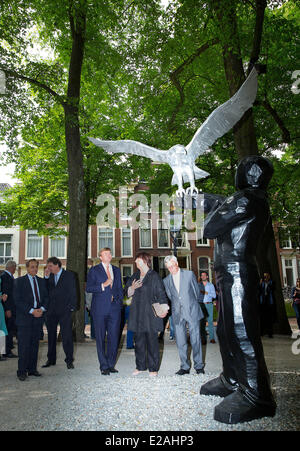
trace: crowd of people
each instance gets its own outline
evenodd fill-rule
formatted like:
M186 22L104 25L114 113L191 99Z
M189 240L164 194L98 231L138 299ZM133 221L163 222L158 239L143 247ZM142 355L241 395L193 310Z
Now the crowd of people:
M170 328L170 339L175 339L180 360L180 367L176 374L181 375L188 374L192 366L188 356L188 342L191 344L194 369L197 374L204 374L204 364L202 356L202 345L207 345L207 337L210 343L216 343L214 320L214 304L218 312L218 290L209 280L207 271L201 271L197 282L194 272L179 268L177 258L173 255L166 256L164 262L168 274L163 280L151 266L151 255L145 252L138 253L135 260L137 270L122 283L121 273L119 268L111 264L112 256L110 248L102 248L99 253L100 263L89 269L86 286L87 308L91 316L93 338L95 338L101 375L108 375L119 372L115 367L119 343L125 323L127 323L127 348L135 351L135 368L132 374L136 377L140 372L149 371L149 376L157 376L160 362L159 353L159 339L163 334L168 321ZM17 376L22 382L29 376L42 376L37 369L38 350L44 322L48 332L48 347L47 360L42 367L47 368L56 364L57 326L60 330L67 369L74 369L72 322L72 312L76 310L78 297L75 277L73 273L62 268L61 261L54 256L47 260L44 278L37 276L39 263L35 258L26 262L27 275L14 279L17 264L13 261L8 261L0 279L0 362L12 358L18 358ZM273 324L276 320L276 312L274 294L274 286L269 273L265 273L260 283L261 335L273 336ZM300 278L291 293L298 324L300 330ZM18 356L14 351L13 337L17 335L18 347Z

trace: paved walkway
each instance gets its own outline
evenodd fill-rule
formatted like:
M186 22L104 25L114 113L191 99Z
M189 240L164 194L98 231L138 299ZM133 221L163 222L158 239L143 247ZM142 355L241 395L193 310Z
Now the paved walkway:
M124 334L116 367L119 371L118 375L100 376L95 341L88 339L85 343L75 344L75 370L66 370L61 342L58 346L58 357L56 366L44 369L40 366L47 361L47 341L40 342L38 369L43 375L39 378L31 377L23 383L16 378L17 359L10 359L5 362L0 362L0 430L120 430L121 423L112 416L101 423L92 406L102 398L103 410L107 404L115 404L121 407L117 418L124 416L124 426L126 423L126 413L130 407L124 406L122 397L124 393L120 392L116 395L112 384L116 383L123 389L136 382L131 373L135 367L134 350L127 350ZM264 337L263 342L266 361L271 375L273 388L277 391L277 402L279 407L276 421L268 419L267 423L252 422L239 427L238 430L268 430L273 428L287 430L294 428L300 431L299 416L300 407L298 390L300 390L300 335L293 324L294 337L276 336L272 339ZM162 358L159 376L154 383L159 389L159 384L165 384L165 391L170 392L167 406L159 406L159 398L149 407L144 422L131 423L132 429L125 425L122 430L147 430L151 425L148 420L152 414L151 407L155 413L160 409L166 408L169 413L174 409L172 391L175 384L182 398L191 401L191 395L198 404L200 398L204 410L209 403L208 398L215 398L214 405L219 402L219 398L198 396L200 385L221 372L221 361L218 343L204 346L205 375L197 376L192 368L190 376L173 376L180 366L176 343L169 340L169 335L167 331L161 349ZM189 430L233 430L228 426L212 421L213 407L209 410L212 419L203 418L203 425L200 415L194 416L194 421ZM188 423L170 424L170 418L161 418L155 429L159 431L176 430L182 425L182 430L186 430ZM149 380L149 375L144 375L144 384ZM287 424L285 416L289 418L291 423ZM130 396L127 396L129 404L131 406ZM90 421L86 419L90 414ZM281 424L280 419L284 417Z

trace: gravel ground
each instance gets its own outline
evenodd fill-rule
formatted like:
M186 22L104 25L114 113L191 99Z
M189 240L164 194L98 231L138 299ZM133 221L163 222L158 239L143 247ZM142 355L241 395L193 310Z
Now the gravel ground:
M293 356L288 368L284 368L281 360L276 360L276 352L268 357L271 363L270 374L278 408L275 418L266 418L232 426L219 423L213 419L214 408L222 399L217 397L199 396L199 389L202 384L219 374L220 368L216 371L220 363L218 345L206 346L206 375L198 375L192 370L190 374L181 377L173 375L180 367L175 342L165 342L161 370L157 378L149 377L148 373L143 373L135 377L131 375L134 366L134 352L123 348L116 366L120 373L102 377L99 372L94 341L76 345L75 370L67 370L63 360L64 356L60 344L57 365L46 369L39 369L43 374L41 378L31 377L21 383L16 377L17 358L0 364L1 383L0 394L0 430L39 431L231 431L269 431L300 430L300 372L295 367L299 362L300 356ZM41 343L39 366L46 360L47 343ZM286 343L290 347L289 337L279 341L282 350ZM272 349L268 342L266 350Z

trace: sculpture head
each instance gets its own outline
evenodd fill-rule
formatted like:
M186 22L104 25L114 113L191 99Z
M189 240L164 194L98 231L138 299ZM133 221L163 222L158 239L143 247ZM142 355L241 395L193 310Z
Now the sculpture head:
M239 164L237 168L235 179L235 185L237 189L256 188L266 190L271 179L274 171L271 161L263 157L259 156L249 156L242 159Z
M186 154L186 150L184 146L179 144L177 144L173 146L169 149L172 150L175 154L180 155L184 155Z

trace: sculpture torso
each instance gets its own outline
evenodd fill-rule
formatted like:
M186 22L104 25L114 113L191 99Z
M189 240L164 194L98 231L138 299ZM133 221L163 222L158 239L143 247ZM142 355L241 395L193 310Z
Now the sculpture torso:
M244 189L227 198L217 209L213 211L206 217L204 228L204 236L208 238L216 238L214 254L215 268L235 262L251 264L256 266L256 254L260 238L268 222L270 214L267 200L265 192L259 189Z

